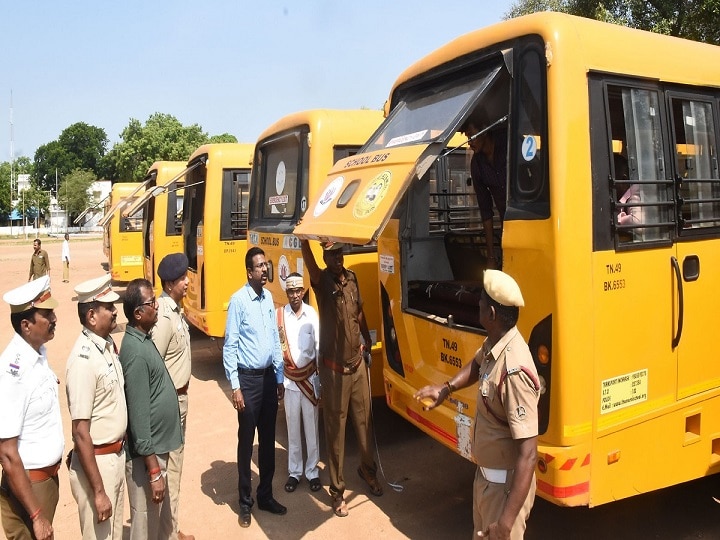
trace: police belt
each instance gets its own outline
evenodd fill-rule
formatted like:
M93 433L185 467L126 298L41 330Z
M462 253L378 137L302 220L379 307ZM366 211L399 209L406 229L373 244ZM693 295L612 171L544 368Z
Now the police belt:
M98 445L94 445L94 454L98 455L119 454L123 448L124 438L119 440L111 443L102 444Z
M363 360L362 355L358 355L356 360L353 360L351 364L348 365L340 364L327 357L323 357L322 360L323 364L330 369L336 372L344 375L353 374L356 372Z
M176 389L177 396L178 395L187 395L188 390L189 386L189 380L183 387Z
M508 478L508 474L512 472L512 468L510 471L503 469L493 469L485 467L478 467L482 475L488 482L500 484L505 484Z
M42 482L50 478L53 478L57 476L60 466L61 462L59 460L56 464L41 468L35 469L29 469L27 472L31 483L35 483Z

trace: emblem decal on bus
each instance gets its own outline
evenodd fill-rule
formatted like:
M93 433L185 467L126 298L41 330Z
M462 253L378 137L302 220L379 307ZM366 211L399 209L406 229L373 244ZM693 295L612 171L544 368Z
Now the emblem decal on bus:
M343 175L336 178L326 187L316 205L313 212L314 217L317 217L324 213L335 198L339 192L344 180Z
M366 217L373 213L384 198L386 194L391 180L392 174L388 169L377 175L370 183L364 192L356 202L353 210L353 214L355 218L361 219Z

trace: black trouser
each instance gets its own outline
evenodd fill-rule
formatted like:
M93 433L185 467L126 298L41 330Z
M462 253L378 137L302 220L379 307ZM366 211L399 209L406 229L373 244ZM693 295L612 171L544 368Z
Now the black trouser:
M251 496L251 462L255 432L257 428L258 436L258 464L260 481L257 490L257 500L264 503L272 498L272 484L275 467L275 427L278 408L277 385L273 367L262 370L239 370L239 380L245 406L244 411L238 411L238 434L237 461L239 481L238 487L240 504L252 506L254 502Z

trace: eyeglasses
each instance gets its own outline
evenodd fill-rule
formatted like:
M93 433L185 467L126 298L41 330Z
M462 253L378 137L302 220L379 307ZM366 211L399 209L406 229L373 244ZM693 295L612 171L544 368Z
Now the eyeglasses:
M136 309L138 309L144 306L155 307L157 300L154 296L151 300L144 302L137 306Z
M254 264L254 268L260 269L261 268L267 268L268 265L267 262L261 262L263 263L259 263L255 265Z

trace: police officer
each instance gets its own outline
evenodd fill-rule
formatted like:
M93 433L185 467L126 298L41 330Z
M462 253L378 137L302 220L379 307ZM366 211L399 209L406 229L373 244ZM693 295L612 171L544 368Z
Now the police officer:
M68 358L66 372L66 389L71 419L74 445L69 472L71 491L78 505L82 539L121 540L123 531L124 481L125 462L124 441L127 424L127 413L124 389L124 379L115 344L110 335L117 325L117 310L114 304L120 297L112 289L109 274L79 284L75 289L78 302L78 315L83 328Z
M525 306L519 287L513 278L501 271L488 269L484 272L483 285L479 308L480 321L487 332L487 338L472 360L452 378L442 385L424 387L415 394L417 400L429 399L434 402L427 409L436 407L455 391L480 381L477 401L474 438L472 451L478 466L475 477L473 499L474 537L488 537L494 539L522 539L535 495L535 481L534 472L537 456L538 415L537 410L540 388L537 372L527 345L516 326L520 307Z
M3 469L0 493L0 511L4 531L8 540L34 538L41 540L53 538L52 522L58 500L58 472L64 448L64 443L58 392L59 381L48 364L45 343L54 337L57 319L53 309L59 304L51 295L49 276L43 276L6 293L2 299L10 305L12 326L15 332L9 344L0 356L0 460Z
M164 361L177 392L183 438L185 441L186 423L188 408L188 390L191 373L191 351L189 330L188 325L182 313L182 300L186 296L189 281L187 277L188 259L184 253L174 253L166 256L161 260L157 270L162 286L162 292L158 300L158 319L151 333L151 337ZM178 449L169 453L167 468L168 487L174 531L180 540L194 540L194 536L182 534L178 526L180 485L184 455L184 443Z

